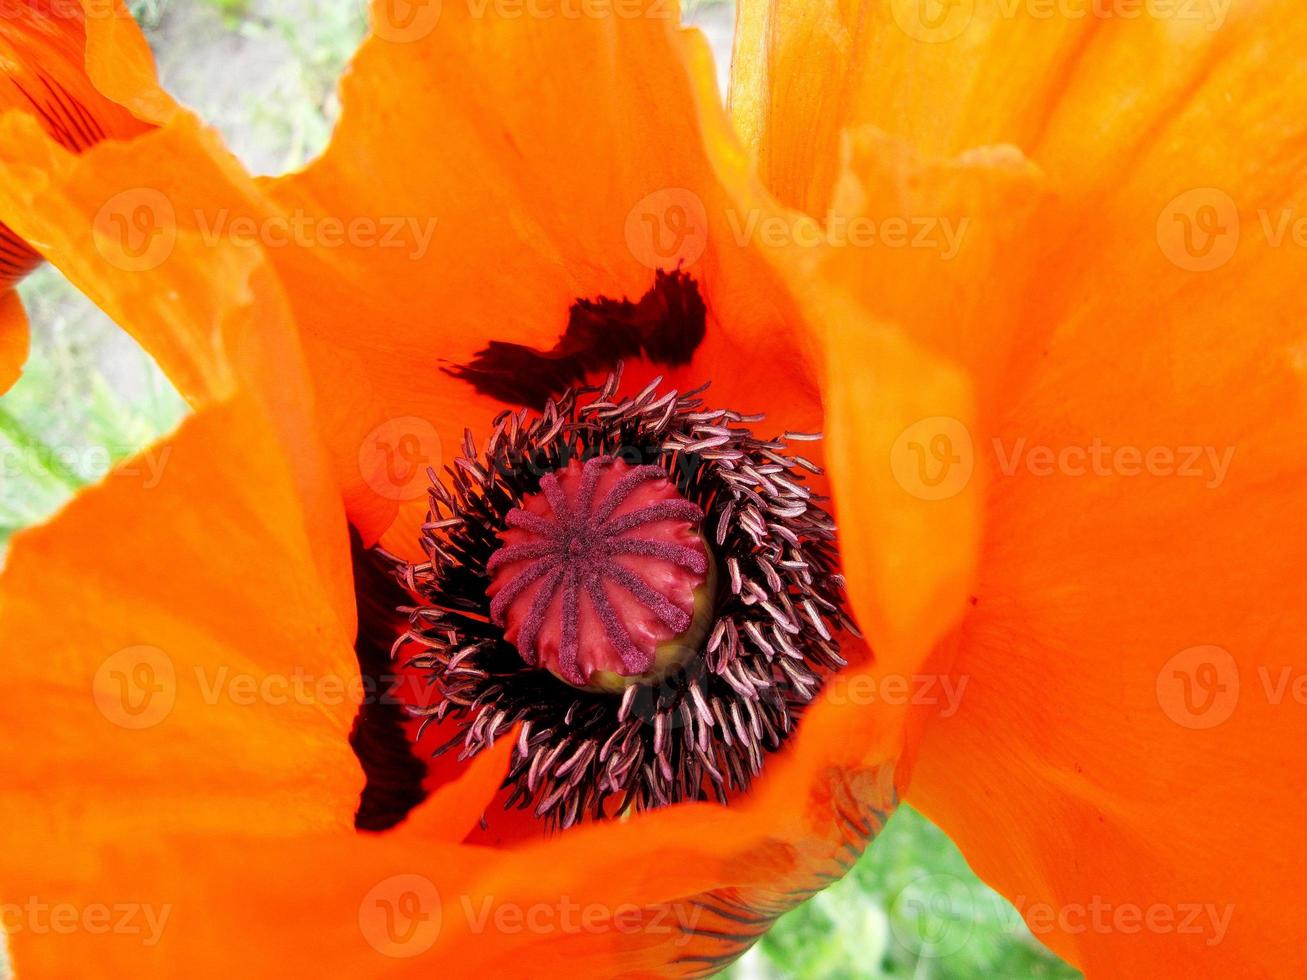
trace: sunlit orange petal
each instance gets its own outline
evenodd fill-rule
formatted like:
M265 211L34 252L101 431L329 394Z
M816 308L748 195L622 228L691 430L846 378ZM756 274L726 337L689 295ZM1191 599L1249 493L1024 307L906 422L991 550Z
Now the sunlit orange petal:
M27 317L21 301L14 291L0 292L0 392L7 390L17 379L28 356L29 340Z
M90 963L106 975L214 975L235 971L250 977L284 977L288 958L323 963L351 976L402 975L431 959L414 957L429 950L441 933L442 894L430 876L438 869L452 910L461 908L457 896L467 893L481 859L475 852L444 843L430 833L432 821L385 836L360 836L347 826L300 827L288 835L280 823L264 825L253 819L203 826L162 809L144 809L122 831L116 844L97 850L94 860L13 872L13 855L0 856L6 875L5 919L14 959L24 972L53 976L82 974ZM467 784L479 785L500 759L489 756L474 765L468 779L448 787L431 802L438 814L463 804ZM286 807L316 813L306 796ZM456 822L442 818L440 830L451 830ZM71 910L78 928L64 928Z
M143 73L141 47L145 43L126 9L115 0L106 3L87 0L88 15L77 2L52 4L38 0L17 0L9 5L0 24L0 109L18 109L36 116L49 134L70 150L81 151L104 139L129 137L145 131L150 126L117 100L126 91L123 85L102 85L104 78L129 69Z
M1031 228L1044 200L1039 176L1014 148L993 148L950 161L926 161L903 143L869 128L845 134L841 154L846 166L831 209L802 260L809 299L808 321L821 325L826 344L823 393L831 444L830 467L850 596L884 671L909 673L921 669L936 640L956 621L970 592L980 534L985 476L972 435L1009 361L1013 318L1024 302L1021 256L1031 254Z
M1092 973L1168 969L1179 948L1200 952L1212 970L1275 972L1294 958L1302 937L1282 916L1303 859L1288 801L1302 795L1304 715L1285 686L1303 667L1296 582L1306 558L1298 498L1307 467L1302 328L1290 314L1307 260L1300 248L1274 241L1274 228L1304 200L1299 140L1259 147L1234 164L1203 149L1210 128L1254 125L1243 113L1266 111L1252 58L1212 68L1186 108L1138 153L1117 190L1079 228L1038 312L1056 326L999 408L999 424L984 436L994 481L976 601L959 638L958 670L970 685L960 713L929 730L913 789L922 807L954 835L976 867L1040 921L1041 938ZM1201 221L1208 210L1222 218L1206 247L1172 230ZM1298 16L1280 26L1287 52L1307 34ZM1152 915L1161 924L1134 930L1131 915Z
M108 3L88 0L89 18L79 3L51 4L31 0L15 0L0 18L0 112L14 110L31 115L51 138L74 153L82 151L102 140L128 138L148 129L147 123L117 102L111 86L101 86L101 65L113 73L139 61L125 53L141 51L145 42L124 7L116 0ZM27 325L16 297L8 290L41 263L41 255L22 237L0 222L0 300L6 309L0 323L0 346L5 351L0 369L0 393L7 389L17 377L27 348Z
M816 216L824 216L837 182L840 133L869 124L931 156L946 158L978 146L1012 142L1068 189L1088 193L1111 186L1134 149L1155 138L1155 126L1182 111L1194 89L1208 85L1213 68L1283 30L1290 34L1300 14L1292 0L1215 0L1171 5L1047 4L983 0L937 3L914 0L822 0L743 0L739 6L731 95L732 113L748 143L757 151L762 178L781 200ZM1279 79L1245 104L1251 112L1284 89L1288 80ZM1262 64L1282 63L1263 51Z
M832 480L841 529L841 553L854 607L876 651L880 669L910 676L921 667L933 644L958 617L971 583L977 549L980 487L965 480L962 466L970 466L971 447L956 435L964 432L973 412L970 387L957 367L936 361L896 330L877 325L874 329L844 329L833 337L826 387ZM956 467L956 472L938 471L941 437L945 467Z
M827 268L863 269L864 302L930 351L968 367L978 396L976 419L952 434L975 449L974 480L987 480L984 541L964 625L938 646L934 663L955 662L956 682L968 685L957 715L932 721L920 749L909 797L947 828L979 871L1017 903L1037 936L1094 975L1172 971L1180 951L1221 972L1278 972L1302 939L1282 918L1302 858L1284 801L1300 794L1302 721L1283 682L1301 668L1293 584L1304 558L1293 499L1307 469L1301 328L1289 314L1307 259L1293 239L1303 197L1302 60L1307 18L1294 4L1235 2L1217 24L1185 19L1048 18L1040 29L1023 6L1004 18L993 3L952 5L965 19L953 37L915 38L899 19L918 5L876 2L844 15L833 76L804 80L804 89L838 107L842 122L817 140L847 140L840 127L870 123L880 130L854 169L862 212L883 218L906 204L918 216L957 215L958 196L937 175L975 158L972 147L1011 142L1037 165L1056 204L1031 208L995 184L962 211L976 219L984 249L941 268L911 303L921 256L846 249ZM763 174L781 196L827 219L849 204L848 187L807 160L782 92L762 74L740 77L736 107L772 156ZM793 56L783 23L831 24L791 7L746 10L744 41L773 60ZM1212 133L1250 133L1237 152L1216 147ZM956 289L969 283L990 306L973 310ZM1007 225L987 219L994 201L1012 202ZM903 172L896 137L922 159ZM933 479L952 455L922 456Z
M345 740L357 697L350 621L329 604L309 540L323 529L307 525L294 473L276 433L254 400L243 398L199 413L174 436L125 463L48 525L18 536L3 577L0 628L6 651L29 650L29 655L8 657L7 670L22 695L10 704L11 734L5 739L5 862L38 868L92 866L100 848L124 847L147 810L154 826L231 831L254 822L268 835L346 823L362 777Z
M360 52L344 84L342 121L326 154L303 172L253 187L222 150L187 117L156 112L168 127L140 149L160 164L145 183L112 148L100 148L81 170L18 129L0 150L0 166L75 188L81 223L93 219L95 243L112 263L150 272L174 264L173 232L264 251L274 263L299 323L351 518L365 534L402 554L410 550L425 507L422 475L450 458L465 426L483 427L503 405L447 374L493 341L524 343L545 353L560 341L571 305L581 299L637 299L650 289L657 269L681 266L696 279L708 305L712 329L682 381L691 388L712 374L718 399L767 389L777 427L816 428L816 388L795 344L797 314L775 272L760 257L751 228L774 212L746 185L751 174L717 102L710 60L701 36L679 30L669 7L666 17L504 20L450 10L419 36L378 29ZM19 188L9 193L16 220L77 281L91 251L69 237L70 212ZM213 385L193 337L123 320L191 399ZM123 100L153 105L154 92L140 70L124 68L115 89ZM487 267L515 270L495 291L476 286ZM530 98L510 80L534 63L539 65ZM743 345L769 356L747 365L730 353ZM547 70L563 63L593 64L586 75ZM645 75L666 80L657 93L630 82Z
M10 119L0 125L0 175L39 175L40 192L0 181L0 208L45 242L62 269L154 351L199 411L178 441L246 401L267 442L287 452L287 472L270 487L271 506L290 485L303 495L305 511L275 544L293 553L277 583L250 582L269 602L310 581L321 593L284 602L285 620L267 626L277 649L295 651L301 611L312 625L346 621L334 571L348 555L323 506L318 463L299 408L310 404L287 327L292 313L304 331L310 368L352 517L374 538L389 527L402 503L371 485L384 442L397 451L408 419L424 420L437 434L436 451L462 424L483 425L500 407L440 371L498 338L550 349L577 298L642 296L659 268L682 266L701 283L712 325L701 352L671 373L677 385L716 381L715 398L767 411L775 429L821 427L813 358L822 338L804 323L814 310L791 296L794 268L757 248L745 226L757 216L790 220L747 184L749 168L713 100L703 41L655 18L558 24L469 19L447 10L436 35L421 45L379 36L359 56L336 148L303 175L257 187L186 114L171 115L129 153L105 144L76 159L34 136L34 125ZM228 822L215 827L179 812L178 838L207 829L206 849L177 895L169 962L226 965L232 934L271 954L301 942L367 972L384 967L354 921L371 888L402 871L438 885L447 922L438 936L444 963L511 965L532 954L544 976L617 957L634 971L708 972L738 955L776 916L845 871L897 801L895 760L904 747L901 711L872 716L853 698L815 703L800 730L740 806L689 805L510 847L451 849L440 842L471 820L499 777L490 754L383 837L335 832L353 814L343 775L273 827L327 828L303 842L251 840ZM14 880L42 884L41 893L84 904L98 891L156 894L164 890L176 853L149 840L85 869L48 854ZM465 908L489 901L522 910L574 897L608 916L607 932L523 931L483 943ZM390 256L378 243L327 244L324 221L439 216L430 254ZM269 240L269 218L290 222L307 217L312 240L288 247ZM526 104L509 78L534 65L555 89ZM216 609L196 624L198 649L246 625L215 621ZM520 270L499 293L478 287L488 266ZM400 84L435 93L420 114L398 93ZM159 162L143 190L130 163L142 152ZM629 82L641 72L671 80L658 94ZM640 913L634 933L612 921L625 903ZM591 65L590 78L545 69L561 63ZM236 777L220 758L208 772L219 786ZM187 485L212 467L193 450ZM869 654L851 641L852 672L868 668ZM559 121L580 111L590 122L568 135ZM265 873L272 866L309 868L299 880ZM301 926L267 920L267 907L285 908ZM225 221L255 220L242 245ZM319 726L338 730L345 717L334 705ZM690 234L666 255L655 247L682 230ZM176 541L179 556L198 547L189 534ZM605 93L593 83L599 68L612 74ZM299 783L279 766L283 794ZM287 718L265 705L269 727ZM503 227L483 220L500 208ZM248 486L266 483L252 466Z
M153 56L148 42L122 0L77 0L84 12L86 40L84 57L86 74L97 91L105 98L122 107L137 119L147 123L162 124L176 112L177 104L159 85Z
M692 387L711 377L714 399L774 410L778 427L817 425L815 387L794 346L796 312L773 271L763 262L748 229L769 213L761 199L744 199L749 170L720 110L707 49L699 34L678 30L673 16L515 19L483 17L452 6L420 38L378 29L359 52L343 85L343 118L325 155L304 171L266 184L280 213L305 215L310 248L278 249L275 257L302 327L353 518L370 541L388 529L384 545L404 554L426 509L421 485L413 490L396 477L413 470L396 453L402 439L436 465L451 459L466 425L479 432L502 406L444 372L467 362L491 340L521 343L546 352L559 341L574 301L601 297L638 299L650 289L656 269L682 266L698 283L709 309L709 336L688 369L662 368L672 383ZM345 217L356 237L332 244L317 237ZM512 269L491 291L481 287L486 269ZM733 354L744 346L759 354L746 363ZM655 367L629 378L637 386L660 369ZM658 78L656 89L632 81Z
M355 835L327 819L327 794L304 792L268 823L248 800L239 809L140 806L112 839L77 837L80 855L96 840L96 861L69 860L68 851L48 848L48 827L31 853L0 852L9 892L36 895L34 910L17 901L6 907L18 964L57 973L87 959L163 973L179 962L215 971L236 968L251 976L280 975L284 956L296 951L354 975L429 969L431 961L462 970L508 966L529 956L535 976L560 977L620 966L626 972L705 973L734 957L780 912L845 870L895 801L892 767L874 761L897 752L896 725L865 729L867 713L834 699L816 706L804 739L775 761L775 777L737 811L699 804L575 831L513 851L451 846L450 834L465 828L502 770L509 742L478 759L465 776L441 789L404 824L385 835ZM134 908L140 930L81 930L71 938L39 928L51 908L100 909ZM257 718L286 726L276 736L288 762L334 763L311 752L303 736L317 729L303 707L261 706ZM217 753L199 774L220 787L239 777L240 756ZM121 779L135 772L133 799L140 800L148 785L169 786L166 769L153 784L142 776L145 760L108 760ZM123 733L123 741L144 740L178 722L193 730L180 698L170 715L153 728ZM313 785L324 775L316 769L282 773L277 794ZM29 746L49 764L50 743L34 739ZM80 801L100 799L93 781Z
M138 148L109 140L76 157L41 137L30 118L11 115L0 121L0 208L20 235L43 242L48 255L75 284L150 349L191 404L204 405L230 398L238 390L249 388L266 404L290 454L308 513L335 515L339 500L320 457L312 413L313 395L305 378L298 343L281 288L256 245L213 238L203 196L225 190L231 180L247 180L222 150L207 156L195 147L215 145L191 116L183 114L137 140ZM330 528L310 540L338 605L350 605L349 567L343 527ZM142 186L138 152L155 161L150 186Z

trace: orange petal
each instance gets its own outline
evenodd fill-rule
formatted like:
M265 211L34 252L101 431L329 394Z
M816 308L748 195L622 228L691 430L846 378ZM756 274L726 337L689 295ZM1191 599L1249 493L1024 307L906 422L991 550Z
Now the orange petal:
M135 63L133 40L144 49L144 57L153 72L148 49L126 10L115 0L106 6L101 0L84 0L92 6L89 16L77 2L52 5L31 0L18 0L0 20L0 111L12 109L31 115L51 138L70 151L79 152L106 138L128 138L146 130L149 126L102 89L95 78L97 66ZM42 256L25 240L0 223L0 286L18 282L39 265Z
M79 0L84 13L86 38L84 60L86 73L94 86L104 97L123 107L143 122L161 124L169 119L177 109L176 103L158 84L156 67L148 42L122 0Z
M116 313L126 305L94 278L107 279L95 253L151 282L165 266L179 279L192 274L173 238L193 231L202 242L233 241L246 251L262 251L276 267L300 328L349 514L366 538L410 557L425 510L426 468L441 469L455 454L465 426L483 432L502 405L445 373L496 339L550 350L562 335L570 305L580 298L639 298L650 288L656 268L682 266L698 280L709 309L709 334L694 364L672 373L669 383L692 387L713 379L715 400L769 412L777 428L818 428L816 385L803 363L797 311L781 278L762 257L752 227L775 213L749 184L752 175L718 104L710 59L701 36L678 30L672 18L499 19L449 9L429 32L379 28L361 50L345 82L343 118L325 155L303 172L255 187L210 136L183 114L133 148L97 147L80 167L15 127L0 160L17 183L6 194L15 225L134 333L192 401L215 386L202 335ZM527 99L510 78L534 65L539 80ZM491 291L477 285L494 268L514 270ZM585 80L550 66L593 64ZM629 383L642 385L657 369L630 371ZM645 76L662 80L657 93L631 81ZM90 223L99 231L90 242L71 231ZM148 182L140 179L141 154L153 161ZM133 283L114 274L113 291Z
M419 963L429 973L435 957L410 958L431 948L441 930L440 893L431 877L438 872L452 897L474 873L476 855L468 850L411 837L359 835L347 827L314 830L283 838L251 822L241 829L208 829L202 836L173 829L156 835L124 834L117 847L104 849L93 866L67 867L38 879L7 881L3 908L15 969L25 975L60 976L84 974L88 962L105 975L153 977L238 975L257 978L285 976L288 961L306 970L358 977L408 975Z
M30 118L11 114L0 121L0 171L5 175L0 200L7 223L23 238L40 243L43 251L84 293L127 327L157 359L191 403L226 395L233 382L208 330L216 318L211 304L227 301L204 268L212 251L192 222L181 228L177 203L188 204L168 180L179 176L197 155L181 155L180 128L198 129L193 118L143 137L139 151L128 144L100 143L82 155L71 154L43 136ZM143 186L138 151L156 160L157 172ZM250 264L253 253L228 247L222 250L228 262ZM170 277L172 290L157 289L160 278ZM198 187L187 190L191 195L203 190L196 173Z
M139 79L154 72L147 44L120 0L91 0L52 4L38 0L14 0L0 22L0 49L5 67L0 73L0 109L15 108L34 115L52 137L69 150L80 151L105 138L127 138L148 130L149 125L126 106L129 89L120 79L129 71Z
M47 525L18 535L0 585L0 640L6 650L36 650L7 664L17 690L2 749L7 791L0 806L3 913L19 971L68 976L90 962L115 975L169 975L179 963L207 973L224 961L232 969L262 942L264 970L281 972L288 952L378 961L361 906L387 866L386 854L422 854L411 840L400 848L363 843L351 824L363 776L346 739L360 692L350 617L331 602L312 541L328 533L305 512L297 467L261 399L244 392L198 411L174 436L126 462ZM509 740L432 798L436 839L458 840L470 830L504 771ZM300 908L305 932L295 937L266 912ZM307 938L339 914L350 927L337 930L338 943ZM460 865L426 841L433 867L447 874ZM66 930L70 909L80 927Z
M31 0L16 0L0 19L0 110L12 109L30 115L50 138L71 152L80 152L105 139L127 139L147 131L154 116L144 110L150 105L161 106L148 45L120 0L91 0L54 4ZM26 325L16 298L5 299L0 339L7 356L0 372L0 391L12 383L26 351ZM0 284L17 282L38 265L42 258L22 236L0 223ZM154 96L142 94L152 85Z
M824 400L830 443L830 471L851 600L884 672L913 674L922 668L936 641L958 620L970 590L979 544L985 471L975 441L986 405L1007 362L1010 340L997 333L1022 307L1024 280L1009 268L1030 251L1030 229L1043 199L1039 175L1012 148L995 148L950 161L926 161L899 141L867 128L844 136L844 168L831 209L802 260L808 269L806 320L824 327ZM973 284L990 283L982 295Z
M840 534L840 549L852 604L883 671L910 675L921 667L934 642L956 621L970 587L979 537L980 480L971 480L975 454L969 436L973 410L971 391L963 374L950 364L936 360L892 328L864 323L835 334L827 367L826 391L831 475Z
M404 552L424 511L424 464L445 465L457 451L465 425L481 433L502 405L443 373L452 365L466 363L493 338L549 351L561 337L569 308L578 298L641 298L658 269L681 266L699 282L709 309L709 334L694 364L683 370L652 367L627 373L633 391L660 370L690 387L712 379L714 400L748 397L751 407L818 421L811 376L796 370L795 307L745 231L760 215L736 197L750 172L720 108L705 43L667 17L481 18L460 6L444 8L437 22L397 26L381 2L374 11L374 30L342 83L343 116L327 152L304 171L264 185L280 213L307 215L311 247L282 249L275 256L302 327L353 518L369 542L391 527L385 546ZM317 234L344 222L355 236L331 245ZM512 270L486 289L487 270ZM398 457L401 443L412 448L413 462Z
M901 165L903 144L936 159L999 141L1016 143L1042 170L1059 203L1045 211L989 189L965 206L983 236L931 276L916 255L843 249L826 266L832 278L855 282L860 301L928 350L969 369L978 412L965 430L990 499L972 607L961 629L938 644L932 663L956 662L955 686L966 685L958 714L931 722L921 748L910 796L954 836L977 869L1016 902L1039 937L1092 974L1173 974L1178 955L1216 973L1282 972L1303 939L1285 919L1302 859L1285 801L1301 795L1303 716L1290 702L1298 668L1296 571L1304 562L1296 500L1307 463L1303 405L1303 332L1287 314L1307 262L1296 244L1305 160L1299 136L1307 14L1280 0L1172 7L1172 18L1049 17L1038 23L1029 4L1001 17L997 0L936 6L944 18L924 37L926 5L884 1L839 10L803 4L746 4L738 49L760 56L759 70L737 73L734 111L760 153L763 177L781 198L823 218L849 211L848 175L828 163L850 128L870 124L892 138L852 145L860 212L885 218L906 201L915 215L957 215L958 183L938 179L963 161ZM1212 133L1250 133L1238 153L1217 145ZM925 531L920 561L934 562L939 544ZM793 70L825 45L813 72ZM1007 221L991 204L1012 199Z
M1297 130L1307 78L1297 53L1307 38L1307 15L1287 4L1237 4L1226 27L1200 44L1181 27L1104 25L1091 52L1117 67L1099 81L1104 92L1156 64L1194 63L1183 97L1144 127L1132 110L1104 125L1130 131L1128 166L1082 147L1091 119L1110 119L1088 77L1071 86L1041 145L1051 183L1068 187L1064 221L1043 229L1039 287L1016 323L1011 357L998 374L975 441L990 482L986 528L973 607L956 637L958 681L968 684L958 714L932 722L921 748L910 797L957 839L973 865L1017 903L1040 938L1092 974L1171 974L1179 956L1217 973L1278 972L1297 959L1302 933L1285 915L1305 854L1293 841L1307 716L1295 707L1292 680L1303 667L1298 572L1307 558L1298 498L1307 470L1302 327L1289 315L1307 258L1292 242L1303 194L1303 152ZM1211 132L1257 133L1241 153L1216 152ZM1113 180L1106 189L1080 167L1079 152Z
M980 0L938 3L915 0L868 0L851 4L832 0L742 0L738 8L730 99L732 115L758 159L763 181L782 201L820 219L827 214L840 174L841 133L870 125L930 156L946 158L976 146L1011 142L1031 156L1047 117L1103 23L1083 4L1086 16L1068 18L1043 5Z
M1179 956L1200 958L1205 971L1277 973L1297 958L1304 936L1284 912L1305 856L1296 836L1307 716L1297 696L1305 667L1298 637L1306 625L1299 596L1307 527L1298 502L1307 470L1302 334L1258 306L1292 303L1292 279L1282 270L1225 309L1197 288L1192 303L1140 308L1140 320L1101 318L1064 338L1050 351L1037 384L1013 393L1013 417L992 437L1012 471L996 469L975 603L958 637L957 684L966 684L960 712L928 727L909 798L953 836L977 870L1014 900L1040 938L1091 974L1170 973ZM1234 351L1215 339L1235 319L1252 335Z
M324 530L307 522L292 464L259 402L243 396L195 415L172 437L125 463L48 525L18 535L0 585L0 632L15 690L3 752L6 781L3 854L10 888L30 871L34 884L53 869L93 867L102 848L113 849L144 830L233 831L252 824L271 836L349 823L362 776L345 739L355 709L357 668L351 645L352 620L329 602L310 539Z
M1008 0L959 0L947 3L895 0L838 3L833 0L742 0L738 10L731 94L732 115L758 158L763 181L782 201L819 218L826 214L838 177L841 132L871 124L931 156L948 158L976 146L1013 143L1070 191L1088 192L1111 187L1135 147L1153 138L1155 126L1185 105L1193 88L1203 86L1212 67L1236 49L1293 24L1299 14L1292 0L1227 0L1151 5L1013 3Z
M11 289L0 292L0 395L8 390L19 377L29 352L29 331L27 317L21 300L16 291Z
M0 121L0 215L24 238L41 242L44 253L72 282L142 343L157 359L192 406L229 399L237 390L250 390L264 403L296 469L305 509L333 530L312 538L323 577L332 584L336 605L352 606L348 557L343 528L334 527L339 505L313 425L313 401L284 295L257 244L214 236L210 223L226 214L213 202L231 198L230 184L248 180L188 113L130 143L104 142L75 157L43 137L30 118L11 114ZM152 161L148 187L141 183L141 153Z
M4 850L6 910L18 969L58 974L91 958L118 973L166 975L176 962L213 973L238 968L250 976L280 975L288 958L353 976L429 971L433 963L461 973L531 961L533 975L706 973L737 955L775 916L844 871L895 802L891 767L875 761L897 750L893 726L878 731L849 726L867 712L835 698L815 705L804 731L744 806L729 810L706 804L682 806L620 822L582 828L512 851L443 844L464 828L504 766L509 741L475 762L466 777L441 789L409 821L385 835L355 835L332 825L284 837L282 827L315 811L306 796L297 814L282 814L270 825L251 818L238 827L191 808L168 814L170 828L156 835L139 831L164 813L138 810L136 831L98 849L95 863L68 857L68 852L43 850L31 861ZM52 932L50 914L94 917L74 932ZM132 914L128 929L98 928L105 905L116 915ZM228 772L232 760L218 754L205 770L214 777ZM287 759L306 748L298 741L286 749Z
M475 969L514 967L529 959L533 976L560 977L606 973L637 975L701 975L727 962L770 919L741 923L751 913L732 904L762 890L787 907L803 896L777 891L801 880L820 888L830 871L789 879L804 853L759 837L737 822L685 819L653 841L631 830L619 841L580 840L551 854L503 854L441 844L404 828L383 836L320 832L286 840L216 831L200 839L138 838L131 848L105 854L93 875L65 875L4 903L16 968L41 975L64 975L91 960L116 975L172 976L178 963L207 974L237 970L245 977L281 976L290 957L305 967L353 976L424 976L436 967L463 975ZM707 829L723 836L725 854L688 843ZM838 797L842 806L873 795L873 786L855 786ZM734 883L719 899L702 894L705 885L723 879ZM682 901L673 897L687 890L702 897ZM81 928L64 933L69 914ZM103 928L105 914L123 928ZM51 929L52 915L60 916L60 932Z

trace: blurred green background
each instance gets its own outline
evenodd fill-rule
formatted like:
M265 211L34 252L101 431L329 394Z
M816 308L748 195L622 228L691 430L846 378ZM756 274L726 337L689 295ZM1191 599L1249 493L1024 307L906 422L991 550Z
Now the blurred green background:
M901 808L850 875L788 915L727 974L735 980L767 978L911 977L916 978L1079 977L1032 936L1013 907L977 879L949 839L916 811ZM24 378L0 403L0 555L13 532L47 518L79 487L102 478L114 464L173 428L185 414L185 405L146 354L47 266L21 286L33 326L33 352ZM365 30L364 0L140 0L130 5L152 41L166 86L222 131L232 149L257 173L279 172L302 164L325 143L337 111L335 81ZM687 3L685 19L703 28L717 53L723 82L733 16L730 2Z

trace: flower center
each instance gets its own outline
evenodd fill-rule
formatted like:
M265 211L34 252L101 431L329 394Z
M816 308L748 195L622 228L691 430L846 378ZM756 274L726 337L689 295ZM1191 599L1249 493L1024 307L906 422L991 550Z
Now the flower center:
M769 753L782 748L828 675L846 665L840 640L857 629L845 613L834 520L806 476L822 470L791 447L817 437L803 432L757 435L766 417L705 405L702 391L661 390L661 378L630 395L621 394L621 372L616 370L600 387L572 387L533 414L505 409L496 417L482 453L468 435L445 477L433 474L421 563L397 565L398 579L418 601L406 609L409 629L390 646L392 657L429 677L439 696L419 712L436 743L431 755L474 756L516 728L504 807L526 808L555 829L686 800L729 799L748 790Z
M659 465L631 466L612 456L597 456L545 475L536 494L527 494L507 516L502 545L489 560L491 617L529 665L543 667L568 684L589 690L620 691L633 684L656 682L694 656L710 625L714 589L712 561L700 533L703 511L680 494Z

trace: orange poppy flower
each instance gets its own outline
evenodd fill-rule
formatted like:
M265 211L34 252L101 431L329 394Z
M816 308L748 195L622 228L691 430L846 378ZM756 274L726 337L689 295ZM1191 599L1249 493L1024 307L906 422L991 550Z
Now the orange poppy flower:
M148 129L146 106L139 106L140 116L115 100L124 70L150 55L138 33L129 33L130 17L117 0L104 0L84 10L79 3L56 0L11 0L0 16L0 111L17 110L33 115L50 138L71 152L82 152L103 139L127 139ZM27 322L19 299L11 287L39 265L41 257L33 247L7 227L0 225L0 393L16 380L27 354Z
M1303 255L1259 214L1292 215L1302 180L1300 51L1307 17L1283 0L1234 2L1216 24L1161 17L1043 16L1033 7L978 0L935 10L884 0L849 8L743 4L728 124L701 37L659 17L501 18L458 7L374 8L375 26L343 84L344 115L327 153L300 174L254 182L186 112L161 113L157 132L72 155L13 113L0 120L0 216L147 345L197 409L173 437L58 516L17 539L1 588L0 631L16 672L3 801L6 917L19 970L281 974L292 957L346 975L517 967L547 976L711 973L749 946L776 916L843 872L904 792L944 826L1045 942L1092 973L1293 973L1301 938L1287 910L1300 854L1286 803L1302 788L1303 707L1295 702L1303 460L1302 346L1287 310ZM642 683L633 698L568 685L661 669L648 648L622 661L637 614L589 605L612 647L582 655L565 583L539 610L486 596L497 549L520 547L495 567L578 569L543 516L585 513L585 469L562 466L557 433L595 455L664 435L671 496L642 503L673 525L695 504L719 573L708 689ZM442 686L419 750L455 739L467 757L416 769L392 705L349 689L381 672L394 642ZM830 492L858 640L825 573L824 492ZM824 429L818 477L773 435ZM534 481L491 470L504 446L541 451ZM694 560L657 595L693 619ZM638 545L667 566L684 527ZM499 413L554 398L542 428ZM603 379L620 356L623 386L573 397L567 390ZM430 505L421 463L450 468ZM1211 134L1253 134L1248 153L1232 153ZM965 692L950 712L920 682ZM702 408L666 398L710 382ZM621 533L572 521L569 541ZM754 696L765 679L783 691L782 707ZM793 731L771 752L763 733L785 722ZM389 563L407 575L408 596L382 573ZM825 684L802 708L810 673Z

